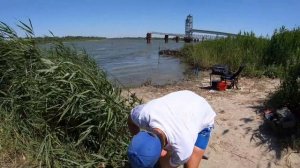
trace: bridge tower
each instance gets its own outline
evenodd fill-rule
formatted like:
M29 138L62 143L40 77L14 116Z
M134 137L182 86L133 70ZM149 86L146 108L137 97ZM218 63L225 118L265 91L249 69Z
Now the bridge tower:
M188 15L186 19L185 26L185 33L186 37L191 38L192 38L193 31L192 33L193 25L193 17L190 15Z

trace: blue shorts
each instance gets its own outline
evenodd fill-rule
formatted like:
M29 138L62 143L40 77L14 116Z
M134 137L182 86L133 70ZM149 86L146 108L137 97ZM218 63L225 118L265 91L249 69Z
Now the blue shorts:
M203 150L205 150L206 149L210 138L211 132L211 131L213 127L209 127L202 130L202 131L198 133L198 135L195 145L196 146Z

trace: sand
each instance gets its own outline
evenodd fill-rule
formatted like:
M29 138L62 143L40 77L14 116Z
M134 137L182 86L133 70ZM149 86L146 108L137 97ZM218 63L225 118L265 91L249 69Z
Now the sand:
M181 90L190 90L195 92L207 99L217 114L215 121L215 126L209 146L205 154L210 158L207 160L202 160L200 166L204 168L255 168L272 168L287 167L300 168L300 154L290 149L281 148L280 144L272 134L271 129L263 122L263 118L261 114L261 110L264 102L270 93L274 92L280 84L279 79L259 78L240 78L239 83L239 89L229 89L225 91L216 91L208 89L210 85L208 72L204 72L197 77L170 85L162 86L143 86L130 89L130 93L134 93L145 102L164 95L171 92Z

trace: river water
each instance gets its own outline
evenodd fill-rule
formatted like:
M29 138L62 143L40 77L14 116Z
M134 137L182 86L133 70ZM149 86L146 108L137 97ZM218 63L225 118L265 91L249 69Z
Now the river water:
M178 49L184 46L184 42L175 43L175 41L169 40L169 43L165 44L163 40L152 40L152 44L146 44L146 40L142 39L104 39L106 40L92 41L83 41L68 43L79 49L85 49L87 53L95 59L98 65L106 72L109 79L122 87L130 87L139 86L146 83L149 83L157 85L162 85L172 83L184 79L184 74L188 67L187 65L183 63L177 58L166 56L158 56L159 49Z

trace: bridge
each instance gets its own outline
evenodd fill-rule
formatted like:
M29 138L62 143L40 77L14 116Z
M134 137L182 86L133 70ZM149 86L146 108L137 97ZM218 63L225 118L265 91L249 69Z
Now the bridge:
M237 34L230 33L217 31L205 30L197 29L193 29L193 17L190 15L188 15L186 20L185 27L185 34L172 33L156 32L148 32L146 36L147 42L148 44L151 43L152 34L159 35L164 35L165 44L166 43L168 43L168 40L170 36L173 36L175 39L177 43L181 37L185 42L189 42L193 41L197 42L207 40L222 38L230 36L237 36Z

